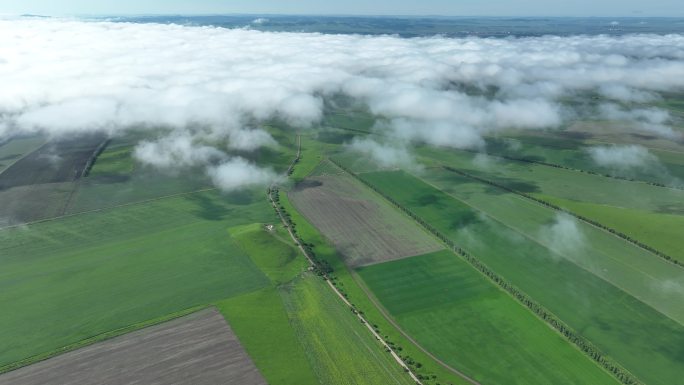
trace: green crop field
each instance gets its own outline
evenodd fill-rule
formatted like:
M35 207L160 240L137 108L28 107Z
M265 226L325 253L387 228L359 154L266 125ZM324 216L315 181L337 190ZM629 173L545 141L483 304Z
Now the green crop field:
M0 307L4 316L0 318L0 340L4 341L0 354L0 366L57 348L98 334L180 310L265 287L268 280L228 235L227 228L242 223L271 221L275 216L263 198L250 203L234 202L214 192L209 192L86 214L0 231L0 283Z
M374 384L378 383L397 384L411 384L410 379L372 337L370 333L334 294L321 278L305 272L306 262L294 247L286 231L279 224L269 233L260 223L231 228L230 233L240 247L249 254L259 268L270 278L273 286L220 302L219 307L224 314L261 371L271 384Z
M316 373L322 384L366 384L370 385L381 384L414 384L411 379L371 335L367 329L334 294L323 280L311 274L307 274L283 287L282 296L292 324Z
M449 250L357 269L360 275L401 326L429 350L454 367L458 368L484 384L617 384L614 379L523 307Z
M595 344L605 353L614 358L640 378L651 384L672 384L684 371L679 347L684 345L684 327L593 274L564 258L554 258L546 248L469 207L435 188L403 172L378 172L361 174L362 178L389 195L470 252L499 274L521 289ZM648 352L649 360L643 360L644 353Z
M684 215L667 214L601 204L590 203L554 197L536 193L536 196L558 206L599 222L610 227L617 229L629 236L642 241L671 256L680 261L684 261L684 239L681 235L684 228Z
M291 217L295 225L296 231L304 241L314 246L314 250L317 257L325 261L334 268L333 280L339 289L349 296L350 301L362 310L370 323L377 327L386 340L391 341L402 348L402 352L421 364L419 368L414 367L413 370L421 376L429 378L436 377L429 382L425 380L424 384L453 384L464 385L471 384L440 365L415 346L392 325L383 316L360 286L351 270L349 270L337 252L317 229L307 222L305 218L294 209L286 194L280 194L280 202Z
M680 306L682 301L681 294L674 290L664 289L663 284L668 282L673 288L680 287L684 290L684 269L673 264L608 232L530 200L509 192L504 191L441 168L426 170L422 176L424 180L459 200L474 209L486 214L488 218L498 222L506 227L511 233L522 235L528 241L542 246L548 250L546 254L552 258L563 258L605 280L664 314L684 325L684 307Z
M468 153L433 149L423 149L424 161L429 164L438 165L443 164L455 167L469 173L534 196L572 211L615 229L680 260L684 258L684 240L677 236L681 227L680 222L684 220L684 191L648 185L644 183L625 181L539 165L516 162L509 162L493 157ZM466 185L458 188L462 192L458 198L469 199L480 199L476 195L483 189L466 190L473 180L460 179ZM489 200L494 192L488 187L488 194L481 199Z

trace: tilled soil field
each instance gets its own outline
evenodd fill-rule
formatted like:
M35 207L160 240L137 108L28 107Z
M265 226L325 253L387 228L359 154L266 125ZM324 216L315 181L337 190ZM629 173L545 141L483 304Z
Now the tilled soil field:
M208 309L187 316L98 343L22 368L0 375L0 385L40 385L49 384L72 385L122 385L126 384L167 385L267 385L265 381L224 319L215 309Z
M354 267L383 262L432 252L443 248L439 243L406 217L351 177L341 176L323 176L308 178L288 194L295 207L335 245L349 266Z

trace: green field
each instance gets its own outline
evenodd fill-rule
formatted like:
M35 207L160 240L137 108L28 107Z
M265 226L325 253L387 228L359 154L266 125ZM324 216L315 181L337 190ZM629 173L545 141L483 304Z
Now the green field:
M442 190L478 212L486 214L488 219L504 225L511 234L516 234L524 237L526 242L534 243L547 249L545 254L551 258L562 258L605 280L678 322L684 325L684 309L681 305L684 291L684 269L674 265L669 262L610 233L513 193L507 192L441 168L425 170L422 176L423 180ZM682 291L663 289L663 283L667 283L674 289L681 287Z
M4 342L0 354L0 366L31 356L52 350L101 333L198 305L258 289L267 285L268 279L227 234L227 227L242 223L270 221L274 213L262 198L248 204L234 202L214 192L199 194L64 218L23 227L0 231L0 286L0 306L6 316L0 318L0 339Z
M413 368L414 372L424 377L437 377L430 380L424 380L424 384L452 384L465 385L470 384L440 365L415 346L398 331L394 326L389 323L362 289L352 272L347 267L335 249L326 240L301 214L297 212L289 201L286 194L280 194L280 201L294 222L296 231L304 241L314 246L314 250L317 257L327 262L334 270L333 276L335 284L341 291L349 296L350 301L362 310L367 320L378 328L387 341L391 341L402 348L402 354L410 357L421 364L420 368Z
M407 384L411 384L410 379L372 337L370 333L335 295L322 279L310 273L303 273L307 265L304 258L294 246L285 229L279 224L269 233L261 223L230 228L229 232L240 248L250 255L254 262L270 279L271 287L219 302L218 307L226 317L260 370L271 384Z
M590 218L612 228L618 229L632 238L638 239L675 258L680 261L684 261L684 239L681 235L684 228L684 215L667 214L601 204L590 203L553 197L540 194L535 194L539 198L580 215Z
M257 223L230 228L229 232L240 248L248 254L259 268L270 279L271 285L263 289L219 302L217 306L226 318L260 371L271 385L304 384L320 384L296 335L290 324L290 318L285 310L280 293L280 286L294 279L306 269L307 263L294 247L286 231L278 225L273 232L267 232L262 224Z
M334 294L323 280L312 274L307 274L283 288L282 296L292 324L302 345L319 379L321 384L413 384L412 380L371 335L367 329Z
M638 377L651 384L672 384L684 373L684 367L679 347L684 346L684 327L659 313L612 285L564 258L553 258L548 249L499 223L486 217L446 194L403 172L378 172L361 174L362 178L378 188L406 207L475 256L499 274L536 300L600 348L603 352L616 359ZM642 360L645 354L649 355L649 360Z
M484 384L617 384L614 379L523 307L449 250L382 264L359 268L360 275L401 326L429 350L451 365L458 368Z
M684 219L684 191L653 186L642 183L625 181L539 165L506 161L499 158L456 151L424 148L420 150L426 163L436 165L445 164L558 205L613 228L680 260L684 259L684 239L675 235L679 233L677 224ZM476 193L476 189L467 193L473 197ZM488 190L489 195L493 195L492 191ZM466 197L461 193L460 198Z
M680 186L684 177L684 168L681 162L684 157L682 147L671 147L677 141L658 139L654 137L646 140L638 140L636 136L627 136L619 129L613 132L600 133L606 126L610 127L611 122L592 122L588 124L590 129L578 130L574 132L547 133L519 134L507 139L489 138L487 142L487 151L493 154L544 162L560 165L571 168L651 182ZM650 152L658 159L659 166L652 166L645 169L635 168L626 170L611 168L599 165L594 161L587 150L593 146L611 146L615 144L622 145L638 145L650 148ZM579 133L580 140L574 137L573 133ZM511 139L517 143L511 146ZM676 157L671 151L678 151Z

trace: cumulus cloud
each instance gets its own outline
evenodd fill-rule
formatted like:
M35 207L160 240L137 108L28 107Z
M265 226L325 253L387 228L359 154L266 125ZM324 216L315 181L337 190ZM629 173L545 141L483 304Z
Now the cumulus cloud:
M265 169L249 162L242 158L235 157L217 166L209 167L207 172L210 177L216 186L226 191L231 191L239 188L260 185L266 185L278 180L278 175L270 169Z
M418 167L414 157L409 152L405 145L399 144L394 144L380 143L374 140L366 138L364 139L354 138L348 146L352 151L356 151L368 156L379 165L382 167L399 167L413 169Z
M263 32L252 29L241 29L49 19L0 19L0 77L3 87L0 97L0 136L5 137L22 132L42 132L55 136L98 130L114 136L125 130L165 130L170 137L141 143L135 152L138 158L156 166L213 165L216 160L226 160L230 149L249 151L275 143L265 131L253 128L273 118L297 127L311 127L323 117L326 97L342 94L363 104L386 124L378 127L404 143L413 141L463 148L482 148L484 134L503 129L545 129L561 127L568 116L561 105L564 97L594 91L616 100L634 102L650 100L660 92L684 90L684 35L581 36L498 39L431 37L407 39L391 36L337 35ZM662 136L677 136L657 110L633 112L609 106L603 113L622 112L620 119L635 121ZM374 146L382 158L389 158L387 146Z
M636 145L619 146L616 145L612 146L597 146L586 149L594 162L598 165L612 170L623 171L627 171L635 169L642 170L648 170L660 164L658 158L652 154L644 147Z
M160 168L190 167L207 164L212 160L225 158L225 154L213 147L197 143L191 136L185 133L180 133L171 135L155 141L144 141L138 144L134 151L134 157L145 164L151 165Z

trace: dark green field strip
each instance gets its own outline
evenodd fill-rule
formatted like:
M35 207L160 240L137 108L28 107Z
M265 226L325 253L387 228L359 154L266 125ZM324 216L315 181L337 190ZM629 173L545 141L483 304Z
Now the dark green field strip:
M625 367L647 383L664 385L674 383L684 372L680 347L684 345L684 328L603 280L569 262L549 257L549 251L537 244L530 242L504 226L492 221L484 220L473 210L442 192L403 172L380 172L359 175L362 179L373 185L401 205L408 208L426 223L474 255L490 268L533 298L560 318L572 328L595 344L606 354L616 359ZM647 361L643 360L644 353L651 358Z
M273 214L269 206L261 199L249 204L231 201L213 191L55 220L20 228L0 230L0 303L4 316L0 318L0 339L4 342L0 354L0 364L6 364L77 342L95 335L193 306L255 290L267 284L268 280L228 235L227 227L243 223L272 220Z
M448 250L382 264L358 268L359 274L404 330L435 355L484 384L616 384L616 380L600 368L517 302L490 282L467 263Z

